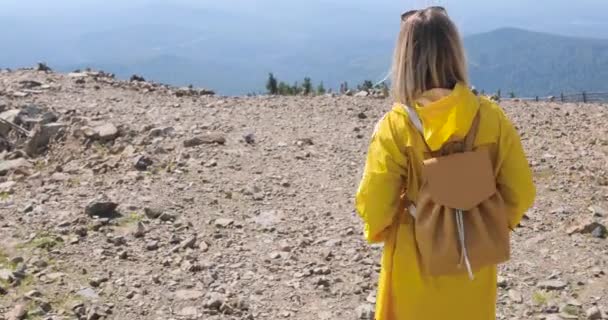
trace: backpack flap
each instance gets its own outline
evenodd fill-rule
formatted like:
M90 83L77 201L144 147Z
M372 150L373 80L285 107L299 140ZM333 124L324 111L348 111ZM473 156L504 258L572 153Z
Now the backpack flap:
M493 167L490 158L489 150L485 149L480 149L475 151L451 154L447 156L428 159L424 161L422 175L427 188L434 202L449 208L458 209L465 211L473 209L483 201L489 198L497 192Z

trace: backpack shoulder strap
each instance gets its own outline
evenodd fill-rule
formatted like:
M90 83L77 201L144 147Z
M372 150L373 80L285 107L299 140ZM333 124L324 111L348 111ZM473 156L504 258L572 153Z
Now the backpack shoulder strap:
M413 107L405 105L404 104L404 108L408 115L410 121L418 131L420 133L424 136L424 132L421 120L418 115L416 111Z
M480 120L480 111L478 110L474 118L470 129L465 138L464 143L464 152L468 152L473 150L475 141L478 133Z
M426 142L425 138L424 137L424 131L423 126L421 120L416 111L413 107L405 105L403 106L408 115L409 120L419 133L419 134L424 145L426 149L430 154L432 151Z

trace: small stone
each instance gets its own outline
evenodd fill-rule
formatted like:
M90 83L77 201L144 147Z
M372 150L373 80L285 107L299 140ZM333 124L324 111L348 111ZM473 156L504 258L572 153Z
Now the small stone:
M14 276L12 271L8 269L0 269L0 280L11 283L12 282L15 280Z
M586 312L586 319L591 320L600 320L603 318L601 310L596 306L587 309Z
M594 218L595 217L603 217L608 215L608 210L598 206L591 206L588 208Z
M158 241L150 241L146 243L146 250L153 251L158 249L159 248L159 244Z
M247 144L251 144L250 145L255 143L255 137L253 133L249 133L251 134L247 134L244 136L244 140Z
M147 170L149 166L153 165L153 160L150 158L144 155L140 155L135 158L134 162L134 166L137 170L142 171L143 171Z
M508 295L511 300L512 301L519 304L523 302L523 298L522 294L518 291L512 289L508 291Z
M187 317L196 317L198 314L199 313L197 307L192 306L188 306L181 309L178 313L180 316Z
M16 304L10 312L6 313L5 316L7 320L20 320L25 319L28 313L27 308L25 304Z
M366 301L373 305L374 304L376 303L376 299L377 299L375 290L373 291L367 296Z
M77 291L77 293L76 294L84 298L91 300L97 300L99 299L99 295L91 288L84 288L84 289Z
M216 133L212 133L208 134L202 135L188 139L183 142L184 147L188 148L193 147L194 147L205 144L218 144L222 145L225 144L226 140L223 135Z
M162 215L163 211L162 209L158 208L150 208L148 207L144 209L145 216L151 219L156 219L160 217Z
M191 290L186 289L182 290L177 290L174 294L176 299L184 301L185 300L196 300L201 298L205 295L202 291L196 290Z
M163 221L167 222L168 221L172 221L176 220L176 215L168 212L163 212L159 217L160 220Z
M497 282L497 286L501 288L507 288L508 286L508 281L505 277L499 276L498 275Z
M118 255L118 258L124 260L128 258L128 252L125 250L121 251L120 251Z
M19 159L9 160L4 160L0 161L0 175L5 175L10 171L24 172L23 170L31 169L34 166L26 160L26 159L21 158L17 158Z
M568 234L571 235L575 233L586 234L591 234L595 237L602 238L606 238L608 235L608 231L606 227L602 224L598 222L594 221L588 221L570 228L567 231Z
M223 296L221 294L217 293L211 293L208 300L205 302L204 307L208 309L217 310L219 310L222 305L224 304L225 300Z
M375 313L374 306L370 304L363 304L356 308L355 312L356 314L356 319L361 320L374 320L375 316Z
M180 243L180 248L183 249L190 248L194 248L197 238L196 236L191 236Z
M592 236L596 238L603 239L607 238L608 236L608 231L606 227L602 225L599 225L595 227L591 233Z
M146 229L144 225L141 221L138 221L134 231L132 233L133 237L138 238L144 237L145 233L146 233Z
M89 202L85 208L85 213L90 216L106 217L111 216L115 214L115 210L118 206L118 204L110 200L105 196L103 195Z
M550 290L561 290L567 287L567 283L559 280L550 280L548 281L539 282L537 286L541 289Z
M33 298L41 297L42 295L39 291L35 290L30 290L32 291L28 291L25 295L25 297L32 299Z
M118 129L113 124L109 123L105 123L100 125L93 128L88 127L84 127L82 130L87 138L94 140L107 141L114 140L118 135Z
M221 228L226 228L234 224L234 220L230 219L222 218L220 218L215 220L215 226Z
M367 119L367 115L364 113L362 112L358 114L358 118L364 120L362 119Z
M17 183L14 181L7 181L3 183L0 183L0 193L4 193L11 194L14 192L14 187L15 187Z

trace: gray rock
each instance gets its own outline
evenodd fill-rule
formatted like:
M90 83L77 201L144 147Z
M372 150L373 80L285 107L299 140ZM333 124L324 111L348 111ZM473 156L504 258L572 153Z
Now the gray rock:
M116 126L111 123L105 123L92 128L86 127L82 129L86 137L87 137L93 140L108 141L114 140L118 135L119 132Z
M90 288L85 288L76 292L77 295L82 297L88 300L97 300L100 298L98 294L96 293L94 289Z
M187 317L196 317L199 313L198 308L193 306L189 306L181 309L178 313L180 316Z
M85 213L90 216L107 217L111 217L115 215L118 204L110 200L105 196L103 195L93 200L86 205L85 209Z
M8 172L15 171L25 172L33 167L32 164L25 159L21 158L17 158L19 159L9 160L0 160L0 175L6 175Z
M221 134L217 133L208 133L210 134L199 135L199 136L188 139L183 142L184 147L193 147L205 144L218 144L223 145L226 141L225 137Z
M369 304L363 304L356 308L355 312L356 314L356 319L359 320L374 320L375 316L375 310L373 305Z
M220 308L224 305L225 301L225 297L222 295L218 293L211 293L208 298L204 305L205 308L213 310L220 310Z
M214 224L215 224L216 227L225 228L233 224L234 224L234 220L230 219L222 218L218 218L220 219L216 219Z
M18 118L21 111L22 110L16 109L11 109L0 113L0 118L9 122L16 124ZM12 130L12 127L6 123L0 122L0 136L2 136L6 137L8 133Z
M587 309L586 312L586 319L591 320L600 320L603 318L601 310L596 306Z
M149 166L153 165L153 163L154 163L152 159L144 155L140 155L135 158L134 163L134 167L138 170L143 171L147 170Z
M14 191L14 187L15 187L17 183L14 181L5 181L7 182L0 183L0 193L11 193Z
M0 269L0 280L11 283L12 282L16 279L15 278L12 271L8 269Z
M559 280L547 280L549 281L545 281L538 283L537 287L541 289L550 290L561 290L567 287L567 283Z
M243 140L244 138L245 143L250 144L255 144L255 137L253 133L249 133L249 134L244 135Z
M587 221L574 226L568 229L567 232L570 235L577 233L584 234L591 234L596 237L605 238L608 234L606 227L602 224L596 221L587 220Z
M202 291L196 290L182 289L184 290L177 290L174 294L175 298L182 301L189 300L196 300L201 298L204 297L204 293Z
M153 240L146 243L146 250L151 251L157 250L159 247L159 242Z
M50 124L46 124L41 127L35 127L33 131L31 136L27 139L25 150L29 156L34 157L38 155L47 148L50 142L68 127L64 124L60 123L52 123Z
M143 209L146 216L147 217L151 219L156 219L160 217L163 213L163 210L159 208L147 207Z
M608 232L607 227L601 224L598 224L593 230L591 233L592 236L596 238L604 239L608 237Z
M523 302L523 298L522 294L518 291L512 289L508 291L508 295L511 301L518 303L518 304Z
M183 249L190 248L194 248L197 238L196 236L192 236L190 237L189 237L180 243L180 248Z
M604 209L603 207L597 206L591 206L588 208L594 218L595 217L601 217L608 216L608 210Z
M138 221L134 231L133 230L132 235L136 238L140 238L144 236L146 232L146 229L144 225L141 221Z
M28 313L27 310L27 306L24 304L17 304L10 311L5 314L5 318L8 320L20 320L25 319Z

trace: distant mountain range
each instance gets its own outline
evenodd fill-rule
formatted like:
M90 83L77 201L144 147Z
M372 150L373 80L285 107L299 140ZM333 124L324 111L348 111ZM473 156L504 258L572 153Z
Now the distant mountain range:
M470 74L475 85L488 91L495 92L500 88L504 95L511 91L518 95L529 96L536 96L557 95L561 92L602 91L608 92L608 39L592 39L567 37L509 28L505 28L491 32L465 37L465 43L469 58Z
M354 24L339 17L314 23L304 23L291 17L260 19L254 15L235 15L213 9L184 9L164 6L151 6L136 12L125 12L123 16L116 16L111 29L103 20L61 21L61 27L50 28L46 21L16 19L0 19L0 37L3 41L3 48L0 52L0 67L23 67L42 60L61 72L89 67L115 73L123 79L137 73L149 79L179 86L191 84L213 89L222 94L237 95L263 91L269 72L273 72L279 79L291 83L310 77L315 84L322 81L327 88L336 88L344 81L354 84L367 80L379 81L386 75L390 66L397 22L370 24ZM608 40L567 37L509 28L464 37L469 58L471 78L476 87L492 93L500 88L505 95L512 91L519 96L543 96L575 91L608 91ZM350 12L349 19L365 20L365 12ZM75 30L74 25L82 26Z

